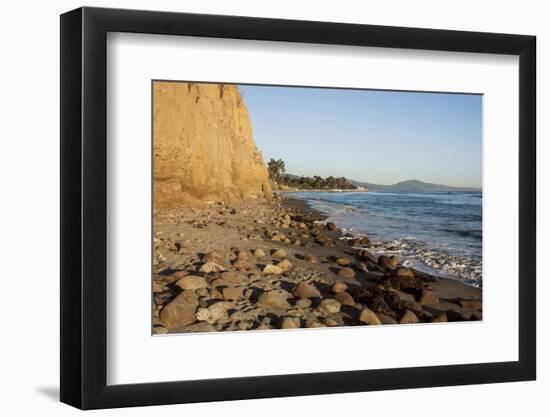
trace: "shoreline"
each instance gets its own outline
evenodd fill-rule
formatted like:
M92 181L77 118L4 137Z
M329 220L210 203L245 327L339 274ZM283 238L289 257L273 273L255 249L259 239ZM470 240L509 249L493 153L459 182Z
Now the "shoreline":
M481 279L475 276L446 273L439 268L432 266L423 259L419 254L426 253L437 253L438 256L450 258L454 255L452 253L433 251L432 247L413 238L407 238L405 239L397 237L389 238L377 233L373 233L374 239L370 249L378 255L392 256L393 255L402 256L405 260L408 268L413 269L419 273L433 276L438 278L455 280L469 286L481 289L483 285ZM292 203L297 207L315 212L324 220L331 219L331 214L326 214L313 207L307 198L297 198L293 196L283 196L284 199L289 201L297 201L300 203ZM362 237L364 233L358 230L352 225L351 228L341 227L351 237ZM450 261L469 262L476 259L467 257L461 260L459 259L449 259ZM402 254L408 250L409 254Z
M313 192L318 192L339 193L365 193L370 191L363 189L307 189L296 189L294 190L280 190L279 193L283 194L288 193L292 193Z
M205 209L189 208L158 210L154 216L153 333L182 333L187 332L307 328L384 324L400 324L481 320L481 290L454 279L437 277L404 267L397 256L376 256L369 252L369 237L341 239L343 232L332 223L321 223L329 217L310 207L306 201L283 196L270 203L257 201L227 205L221 203Z

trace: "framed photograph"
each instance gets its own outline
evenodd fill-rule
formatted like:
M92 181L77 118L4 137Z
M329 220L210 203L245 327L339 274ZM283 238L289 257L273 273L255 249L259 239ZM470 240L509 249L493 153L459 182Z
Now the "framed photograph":
M61 15L61 402L87 409L535 380L536 374L536 272L535 37L531 36L226 16L93 8L82 8Z

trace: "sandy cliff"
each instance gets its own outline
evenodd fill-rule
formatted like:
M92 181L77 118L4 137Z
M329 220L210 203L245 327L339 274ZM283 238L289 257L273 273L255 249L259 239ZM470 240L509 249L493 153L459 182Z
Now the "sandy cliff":
M155 82L153 88L154 184L154 203L156 208L180 206L200 205L208 201L232 201L256 198L265 196L270 198L272 193L265 165L252 137L252 129L245 103L236 86L230 85L181 83L177 82Z

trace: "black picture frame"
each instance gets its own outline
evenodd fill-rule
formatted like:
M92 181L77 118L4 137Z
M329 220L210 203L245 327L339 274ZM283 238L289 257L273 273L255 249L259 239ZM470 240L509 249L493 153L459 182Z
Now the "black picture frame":
M536 376L536 223L536 38L531 36L289 20L147 11L94 8L83 7L61 15L61 335L61 401L82 409L89 409L306 395L535 380ZM519 62L519 361L508 362L268 376L107 386L107 284L106 264L107 230L107 180L106 41L108 32L121 32L327 44L518 55Z

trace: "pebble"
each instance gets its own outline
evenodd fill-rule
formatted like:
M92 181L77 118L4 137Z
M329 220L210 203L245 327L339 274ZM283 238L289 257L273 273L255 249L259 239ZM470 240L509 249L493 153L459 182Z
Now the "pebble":
M221 264L223 263L223 259L221 255L217 252L215 250L204 255L202 262L205 263L212 262L217 264Z
M395 318L389 316L382 313L378 313L377 315L383 325L387 325L389 324L394 325L399 323L394 319Z
M246 259L241 259L239 258L233 263L233 267L238 270L242 271L244 270L251 269L251 266Z
M409 310L406 310L406 311L403 315L399 321L399 324L412 324L417 323L419 322L418 318L414 313Z
M347 292L340 292L335 295L334 299L335 299L343 305L354 306L355 302L352 296Z
M332 232L337 230L337 226L333 223L332 222L328 222L326 225L327 230L331 231Z
M214 262L207 262L200 267L199 272L205 273L220 272L225 271L225 268L219 264L218 264Z
M283 271L281 272L286 272L292 269L293 266L291 262L287 259L283 259L282 261L277 264L277 266Z
M207 288L199 288L197 289L196 289L195 293L199 296L203 297L207 297L209 294L209 292Z
M321 294L317 288L312 284L300 283L294 288L293 293L294 296L300 298L314 298L321 297Z
M160 313L160 320L164 325L168 329L189 324L195 321L195 312L198 305L198 298L194 291L188 290L184 290L162 309Z
M337 274L339 277L347 279L350 279L355 277L355 273L352 269L348 267L344 267L339 270Z
M343 282L339 281L339 282L334 283L332 287L331 286L331 291L334 293L340 293L346 291L348 288L347 284L346 284Z
M188 275L178 280L175 285L179 287L184 290L196 290L202 288L206 288L208 285L206 281L203 277L198 276Z
M378 317L373 311L368 308L365 307L361 312L359 316L359 321L365 323L369 325L381 325L382 323Z
M269 264L264 267L263 272L265 274L273 274L277 275L282 273L284 271L278 266L270 264Z
M291 329L300 328L300 319L295 317L284 317L281 321L280 328L283 329Z
M403 267L399 267L394 271L393 275L397 277L404 278L414 278L414 274L413 271L407 268Z
M222 290L223 299L231 301L235 301L243 297L243 293L244 289L243 287L227 287Z
M283 249L277 249L279 250L275 250L272 254L273 257L280 258L285 258L287 255L286 251Z
M258 248L253 252L254 256L259 257L265 257L266 255L264 251L262 249Z
M335 259L335 263L341 266L347 266L351 264L351 260L349 258L345 257L339 257Z
M247 281L247 278L243 273L235 271L226 271L228 272L224 272L221 274L221 278L225 281L232 283L242 283Z
M431 305L440 303L438 298L433 291L423 289L420 296L418 300L418 303L422 305Z
M295 305L297 308L306 309L310 308L312 304L312 302L310 299L306 298L300 298L296 301Z
M340 311L341 303L334 299L325 299L321 301L320 307L321 309L329 313L336 313Z
M325 325L329 327L335 327L340 325L340 323L336 320L332 318L326 318L324 321Z
M291 294L283 290L280 289L263 292L258 298L258 303L262 306L267 309L283 310L290 309L290 305L287 300L291 297Z
M203 321L205 320L212 324L225 316L228 310L235 306L230 302L221 301L213 304L206 308L199 309L196 316L197 319Z

